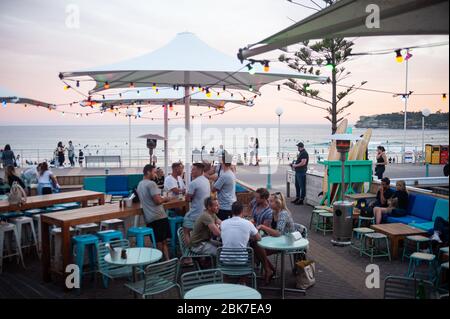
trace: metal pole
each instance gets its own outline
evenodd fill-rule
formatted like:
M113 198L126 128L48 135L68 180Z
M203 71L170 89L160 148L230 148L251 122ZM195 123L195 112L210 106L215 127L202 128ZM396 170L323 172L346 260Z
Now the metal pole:
M409 59L405 61L406 67L405 86L405 92L404 111L404 132L403 149L402 160L404 160L404 154L406 150L407 122L407 108L409 96L408 95L408 67Z
M345 158L346 160L345 152L342 152L341 155L341 201L345 200L344 199L345 185Z
M131 117L129 114L128 118L129 116L129 167L131 167Z
M186 183L186 187L190 182L190 176L191 156L192 152L191 147L191 140L190 117L190 105L189 82L189 73L185 71L184 78L184 84L185 82L184 91L185 113L185 134L186 132L185 139L185 161Z
M424 140L424 136L425 122L425 118L422 114L422 155L423 159L425 159L425 155L424 150L425 152Z
M281 134L280 130L281 124L280 126L281 119L281 115L278 115L278 153L279 163L281 159Z
M168 109L167 104L164 109L164 153L164 174L168 175L168 160L169 162L168 153Z

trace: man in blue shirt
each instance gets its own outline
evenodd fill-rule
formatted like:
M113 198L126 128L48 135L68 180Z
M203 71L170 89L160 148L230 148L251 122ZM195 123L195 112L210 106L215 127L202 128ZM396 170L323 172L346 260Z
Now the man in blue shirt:
M309 155L305 149L304 144L301 142L297 144L299 153L296 161L292 164L292 168L295 172L296 199L292 203L296 205L303 205L306 194L306 177L307 167L309 160Z

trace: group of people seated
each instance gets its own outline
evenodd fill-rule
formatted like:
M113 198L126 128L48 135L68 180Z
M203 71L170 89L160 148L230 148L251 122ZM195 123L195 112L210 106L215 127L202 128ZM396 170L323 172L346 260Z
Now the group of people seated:
M381 181L380 187L377 193L375 202L369 205L368 213L372 212L375 219L375 223L378 224L382 223L388 216L399 217L407 216L407 212L409 203L409 196L406 187L405 181L400 180L396 182L396 187L395 191L390 188L390 178L384 177ZM448 243L449 231L449 222L441 217L437 217L434 222L434 229L431 239L439 243Z
M168 215L162 205L180 194L185 195L185 199L191 203L189 211L185 214L183 224L183 232L186 244L194 253L216 256L218 247L231 248L245 248L251 245L257 259L263 266L265 273L265 282L269 283L275 271L274 267L267 257L273 253L262 248L256 244L261 238L261 234L266 234L272 236L280 236L294 231L294 223L290 213L287 208L285 199L281 193L270 194L266 189L260 188L255 193L255 197L246 210L241 203L236 200L236 179L230 162L223 158L221 165L217 167L210 167L201 162L192 164L191 180L187 189L182 177L184 168L181 163L173 163L172 168L172 173L165 178L163 187L166 192L162 193L156 182L158 178L157 168L152 165L146 165L143 170L144 177L137 187L137 193L143 209L145 223L154 230L157 248L162 251L165 259L169 259L168 241L171 236ZM192 259L185 262L191 263Z

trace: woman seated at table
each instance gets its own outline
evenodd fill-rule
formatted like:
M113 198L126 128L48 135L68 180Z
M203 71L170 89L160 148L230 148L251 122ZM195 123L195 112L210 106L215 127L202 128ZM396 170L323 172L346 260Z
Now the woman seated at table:
M408 202L409 198L408 194L406 190L406 185L404 181L397 181L396 186L396 191L388 201L389 207L374 207L375 224L380 224L382 221L384 215L396 217L402 217L407 215Z
M264 232L270 236L277 237L296 231L291 214L287 208L284 196L280 192L272 194L269 198L269 204L272 210L272 221L270 227L263 224L257 226L257 229ZM277 252L269 250L267 250L255 244L255 254L257 258L263 265L265 274L264 276L265 280L265 284L269 284L276 270L270 261L267 256Z
M11 187L14 182L16 182L25 190L26 190L25 185L21 178L20 178L16 175L14 166L10 165L8 165L5 170L5 179L9 186Z
M38 186L37 190L39 195L53 194L53 189L59 189L60 187L56 178L50 170L49 171L48 164L45 162L39 164L37 168L38 174Z

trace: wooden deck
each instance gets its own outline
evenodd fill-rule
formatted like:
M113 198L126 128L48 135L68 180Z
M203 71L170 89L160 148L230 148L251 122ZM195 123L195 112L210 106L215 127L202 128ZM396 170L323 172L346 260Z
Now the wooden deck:
M357 251L349 247L335 247L330 243L331 233L325 236L310 230L310 247L307 257L316 261L316 285L307 290L306 296L294 293L287 293L286 298L315 299L319 298L330 299L336 298L343 299L361 299L382 298L383 292L382 288L384 278L389 275L404 275L408 265L397 260L390 262L384 257L373 261L380 267L381 285L380 289L367 289L365 285L366 274L365 269L370 262L367 257L360 257ZM74 291L64 291L61 284L56 282L44 283L41 278L41 265L34 252L25 255L26 269L23 269L14 262L5 262L3 272L0 276L0 298L130 298L134 296L125 288L123 280L117 280L111 283L107 290L102 287L100 278L91 282L88 274L84 279L81 292L78 294ZM308 226L312 207L307 206L290 206L295 221ZM279 294L275 291L260 290L264 298L279 298ZM287 267L287 287L293 287L296 279L291 275L289 267ZM169 292L156 298L177 298L176 292ZM183 271L190 271L190 268L183 268ZM290 265L290 261L286 261L286 266ZM273 281L272 286L276 285L277 281Z

